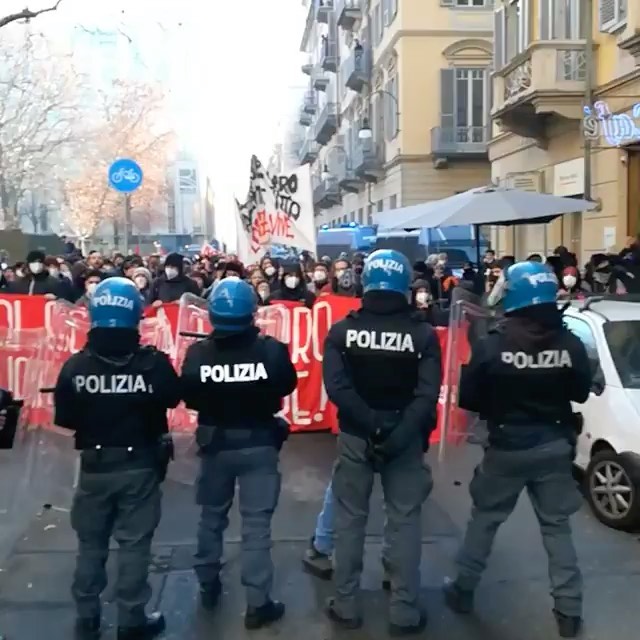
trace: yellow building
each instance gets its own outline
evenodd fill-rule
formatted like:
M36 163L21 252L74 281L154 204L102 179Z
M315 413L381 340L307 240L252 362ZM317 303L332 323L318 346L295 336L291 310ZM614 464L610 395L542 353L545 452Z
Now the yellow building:
M497 0L495 11L495 48L492 115L495 125L489 151L494 182L565 196L589 196L600 203L597 211L567 216L550 224L492 231L493 244L500 253L526 257L527 253L549 251L559 244L569 247L584 263L591 254L620 246L628 236L640 232L640 129L636 128L633 108L640 97L640 0Z
M487 147L490 131L490 70L492 57L493 0L309 0L309 11L301 46L310 57L302 69L309 77L309 88L300 107L300 133L299 160L312 166L317 225L371 221L373 213L444 197L490 181Z

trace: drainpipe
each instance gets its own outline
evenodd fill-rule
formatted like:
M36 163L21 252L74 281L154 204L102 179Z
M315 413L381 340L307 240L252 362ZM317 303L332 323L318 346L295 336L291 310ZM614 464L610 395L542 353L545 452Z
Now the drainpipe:
M593 0L583 0L586 9L585 24L586 34L585 65L585 104L592 108L593 98L594 66L594 57L593 53L594 43L593 29L594 25L593 15L594 9L594 5ZM591 168L592 150L592 145L589 137L583 135L584 149L584 199L591 200L592 196L591 192L592 174Z

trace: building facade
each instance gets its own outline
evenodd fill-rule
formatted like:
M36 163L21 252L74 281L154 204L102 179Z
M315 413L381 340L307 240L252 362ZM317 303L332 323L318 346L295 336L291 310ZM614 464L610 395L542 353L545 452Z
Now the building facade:
M370 223L374 213L453 195L491 180L486 146L490 135L490 71L493 49L493 0L308 0L308 12L301 47L309 56L302 70L310 79L300 107L297 141L299 162L311 164L317 227L347 222Z
M640 232L640 131L635 124L640 111L640 55L640 3L621 0L498 0L495 9L495 50L492 115L495 125L489 151L494 182L569 197L590 197L599 203L597 210L581 214L571 214L546 225L531 225L515 229L494 229L492 233L493 246L501 253L525 257L528 253L549 251L561 243L576 253L583 263L591 254L619 247L626 237Z

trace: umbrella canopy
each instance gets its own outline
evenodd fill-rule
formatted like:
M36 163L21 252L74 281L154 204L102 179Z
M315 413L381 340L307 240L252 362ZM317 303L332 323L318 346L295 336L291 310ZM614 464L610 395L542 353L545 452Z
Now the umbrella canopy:
M581 212L593 209L598 205L594 202L580 199L568 198L515 189L495 187L483 187L474 189L449 197L378 214L373 218L381 230L429 228L463 225L511 225L545 223L567 213Z

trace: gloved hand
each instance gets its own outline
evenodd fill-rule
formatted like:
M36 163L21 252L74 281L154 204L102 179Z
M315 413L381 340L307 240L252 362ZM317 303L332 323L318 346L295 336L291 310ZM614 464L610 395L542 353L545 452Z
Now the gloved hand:
M402 413L398 410L389 410L382 411L374 410L373 415L373 437L375 441L383 441L392 431L396 429L402 418Z

